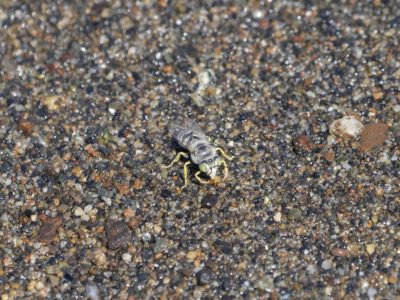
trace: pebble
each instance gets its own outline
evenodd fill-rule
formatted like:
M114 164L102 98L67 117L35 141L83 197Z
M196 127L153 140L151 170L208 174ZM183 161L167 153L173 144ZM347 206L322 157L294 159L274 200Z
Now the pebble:
M367 152L377 147L379 147L383 145L387 137L386 134L388 130L388 126L387 124L379 123L374 123L370 124L367 124L364 129L361 135L360 151L363 152Z
M288 219L293 220L300 220L302 217L302 211L299 209L297 208L293 208L289 210L288 215Z
M273 218L275 222L281 222L282 217L282 213L281 212L277 212L277 214L276 212Z
M94 249L89 255L90 260L97 266L99 267L103 267L107 265L108 264L108 260L106 255L104 251L102 249L96 248L98 249Z
M184 0L122 1L88 0L82 5L77 1L30 1L8 1L0 10L0 205L0 272L0 299L191 299L341 299L364 298L395 299L398 294L398 228L399 92L398 32L400 19L395 12L395 1L384 0L362 1L313 1L209 1L204 5L194 5ZM189 185L181 191L184 159L168 170L161 170L159 163L168 163L180 149L169 132L169 127L187 117L196 120L215 146L224 148L235 157L227 163L230 172L223 184L205 185L196 183L197 164L190 165ZM366 146L369 123L387 125L384 133ZM356 113L350 127L335 133L334 121ZM62 216L60 227L44 224Z
M93 284L87 284L85 287L86 292L86 296L91 300L101 300L99 290L97 286Z
M130 242L131 240L131 233L128 227L125 222L112 218L110 218L105 222L105 226L104 224L107 240L107 245L110 249L114 250L124 246Z
M38 240L42 242L48 242L52 241L57 234L57 231L62 224L63 220L63 219L60 215L59 217L51 218L44 220L39 230L38 235Z
M84 210L80 207L76 207L74 211L74 215L77 217L81 217L84 213Z
M203 269L197 273L198 282L200 285L204 285L208 284L212 281L214 277L212 272L210 269L206 268Z
M366 246L366 250L369 255L372 255L375 251L376 245L373 243L368 244Z
M337 136L342 137L353 138L359 135L363 129L365 127L364 126L356 117L352 116L346 116L342 118L334 121L330 126L330 133Z
M271 292L274 288L274 283L273 278L269 277L270 276L266 276L256 282L255 285L256 288L267 291L267 292Z
M334 248L332 251L332 255L340 257L344 257L348 255L348 253L346 249L340 248Z
M328 259L329 260L324 260L321 265L322 269L327 270L331 269L332 267L332 261Z
M132 259L132 255L129 253L125 253L122 255L122 259L127 263L130 263Z
M298 151L310 152L313 148L314 146L310 138L306 135L302 135L298 137L297 137L294 143L295 149Z
M156 240L155 244L153 248L154 253L158 253L166 251L168 248L168 240L165 238L156 238Z
M142 236L142 241L146 243L148 243L150 241L152 237L150 233L149 232L145 232Z
M368 296L370 300L376 299L375 298L376 294L378 293L376 289L374 288L370 288L372 287L368 288L367 293Z
M218 198L217 195L213 194L208 194L204 196L201 201L201 207L204 208L210 208L214 207L217 203L218 202Z
M0 222L4 224L8 224L9 223L9 219L8 214L4 212L0 217Z

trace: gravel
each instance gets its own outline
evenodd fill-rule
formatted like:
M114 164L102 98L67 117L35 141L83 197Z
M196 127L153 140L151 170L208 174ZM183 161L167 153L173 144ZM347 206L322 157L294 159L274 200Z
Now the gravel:
M0 3L0 299L327 299L395 299L400 296L399 265L400 126L399 121L400 51L398 4L395 0L355 1L304 1L170 1L29 1L5 0ZM166 172L160 169L160 164L171 161L179 150L167 128L185 118L195 119L213 142L235 158L227 162L229 173L227 180L211 185L200 185L194 177L196 165L190 171L189 184L183 191L183 166L180 162ZM346 133L331 132L334 122L352 117L355 127Z

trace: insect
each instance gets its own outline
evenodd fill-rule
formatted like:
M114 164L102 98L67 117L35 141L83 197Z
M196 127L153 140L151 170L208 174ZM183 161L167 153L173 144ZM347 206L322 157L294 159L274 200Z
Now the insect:
M173 161L168 165L164 165L161 167L168 169L170 168L183 157L191 159L184 163L184 184L181 189L185 188L188 184L188 167L192 162L197 165L199 169L195 174L196 179L203 184L214 183L217 177L217 172L221 164L224 168L224 181L228 175L228 167L226 161L219 156L217 152L221 153L223 157L229 160L233 160L233 157L228 156L221 148L212 146L209 139L193 120L186 119L182 125L173 126L170 130L174 139L178 142L180 146L187 150L187 152L179 152ZM199 176L204 172L211 180L205 180Z

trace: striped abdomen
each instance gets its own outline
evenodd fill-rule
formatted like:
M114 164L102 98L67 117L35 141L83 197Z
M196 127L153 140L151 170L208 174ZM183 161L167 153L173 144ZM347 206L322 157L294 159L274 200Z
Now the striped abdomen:
M174 137L181 146L188 150L191 156L191 160L196 164L200 164L204 162L211 162L215 160L218 156L213 146L211 146L206 136L201 132L192 129L184 128L177 128L177 130L173 133Z

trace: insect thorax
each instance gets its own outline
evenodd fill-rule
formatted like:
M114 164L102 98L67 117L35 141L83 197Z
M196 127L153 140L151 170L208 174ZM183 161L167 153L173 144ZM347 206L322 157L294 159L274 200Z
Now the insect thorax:
M215 149L212 145L204 143L200 145L191 151L190 152L191 158L194 163L199 164L204 163L209 165L210 166L214 165L214 163L218 158L218 156Z

